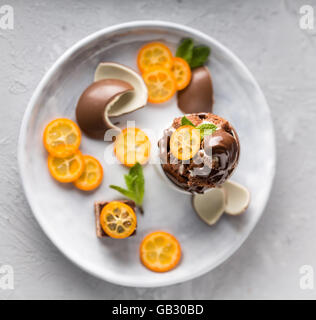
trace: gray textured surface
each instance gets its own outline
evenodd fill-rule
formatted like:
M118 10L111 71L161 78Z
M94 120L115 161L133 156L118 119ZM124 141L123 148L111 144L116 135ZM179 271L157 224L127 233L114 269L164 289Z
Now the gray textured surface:
M0 298L30 298L128 299L133 298L146 299L191 298L196 299L243 298L316 298L316 292L299 289L299 266L306 264L316 267L316 244L314 240L316 225L315 211L316 201L315 195L316 181L313 177L316 169L315 121L316 117L316 31L309 32L299 29L299 8L305 1L161 1L89 1L89 5L82 1L46 1L28 2L7 0L15 9L15 29L11 31L0 30L0 81L1 111L0 144L0 263L13 265L15 273L15 290L0 291ZM229 47L245 62L258 81L266 96L271 109L277 135L278 161L276 177L272 195L262 218L254 231L239 251L216 270L197 279L176 286L154 289L138 289L119 287L96 279L80 270L59 253L42 232L32 215L20 185L16 157L16 147L20 123L28 101L37 84L47 70L64 51L78 40L99 29L116 23L141 19L160 19L186 24L205 32ZM316 11L316 1L308 1L313 4Z

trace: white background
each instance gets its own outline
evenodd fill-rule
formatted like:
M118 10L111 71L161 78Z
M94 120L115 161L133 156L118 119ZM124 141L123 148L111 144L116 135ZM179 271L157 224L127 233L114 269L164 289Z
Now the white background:
M13 6L15 14L15 30L0 30L0 212L0 264L11 264L15 272L15 290L0 290L0 298L15 299L31 299L35 298L52 299L201 299L316 298L316 290L300 290L299 285L299 269L301 265L308 264L316 268L316 211L316 177L316 30L304 31L299 28L299 7L304 4L312 4L316 13L316 1L234 1L138 0L52 1L8 1L0 3ZM197 279L178 285L155 289L142 289L126 288L103 282L83 272L66 259L50 242L41 230L33 217L22 190L19 178L16 155L18 133L24 110L36 86L46 71L65 50L82 38L104 27L123 22L144 19L159 19L181 23L199 29L220 41L240 57L257 79L270 105L276 131L278 163L276 177L271 197L261 220L242 248L217 269Z

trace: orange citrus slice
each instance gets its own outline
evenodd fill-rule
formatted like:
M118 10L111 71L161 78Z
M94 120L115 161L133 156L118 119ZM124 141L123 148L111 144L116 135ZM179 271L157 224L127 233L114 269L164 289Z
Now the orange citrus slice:
M158 66L163 67L170 69L173 63L173 58L172 54L170 50L167 46L162 43L158 42L152 42L143 46L138 53L137 62L139 70L142 72L152 67Z
M134 211L131 207L126 204L119 201L112 201L107 204L102 210L100 216L100 223L105 233L109 236L113 238L121 239L129 237L135 230L137 225L137 219Z
M80 177L84 170L84 161L81 153L78 149L75 153L67 157L62 158L56 157L50 154L49 153L48 160L48 167L51 174L57 181L64 183L72 182L76 180Z
M188 86L191 80L191 69L187 62L183 59L179 57L175 57L174 59L174 63L172 69L174 75L175 81L176 79L177 90L181 90Z
M78 180L74 181L74 185L79 189L85 191L89 191L95 189L101 184L103 177L103 169L99 161L93 157L89 155L85 155L83 156L84 164L84 170L82 174L79 178Z
M181 248L179 243L177 239L172 235L166 232L160 231L156 231L146 236L143 240L140 246L140 258L143 264L149 269L156 272L164 272L168 271L172 269L179 263L181 256Z
M161 103L166 101L170 99L175 93L177 89L177 85L171 70L161 67L154 67L149 69L143 73L143 79L147 86L148 90L148 102L155 103Z
M81 133L79 128L76 123L69 119L63 118L52 120L47 126L44 131L43 138L43 142L46 149L49 153L56 157L60 157L60 158L69 156L75 153L78 149L80 145L81 139Z
M142 165L148 161L150 154L151 145L148 137L141 129L132 127L128 127L123 130L116 138L114 145L114 152L118 160L126 166L131 167L138 162Z
M199 130L189 125L179 127L171 136L170 143L170 151L177 159L182 160L188 160L194 157L200 149L200 134Z

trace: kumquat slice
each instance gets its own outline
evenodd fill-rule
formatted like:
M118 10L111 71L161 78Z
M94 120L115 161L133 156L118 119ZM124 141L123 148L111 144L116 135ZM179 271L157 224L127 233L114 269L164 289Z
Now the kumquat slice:
M181 247L177 239L172 235L166 232L161 231L157 231L147 235L143 240L140 246L140 258L145 267L153 271L158 272L165 272L170 270L176 267L180 260L181 256Z
M143 73L143 72L152 67L158 66L163 67L169 69L173 66L173 58L172 54L170 50L167 46L162 43L158 42L152 42L143 46L138 53L137 62L139 70Z
M193 158L200 149L200 131L192 126L188 125L179 127L171 136L170 143L170 150L173 156L180 160L188 160Z
M126 238L133 234L136 228L137 224L137 219L134 211L131 207L126 204L119 201L112 201L107 204L102 210L100 216L100 223L102 228L107 235L113 238L120 239Z
M101 184L103 177L103 169L99 161L93 157L89 155L85 155L83 156L84 164L84 170L81 176L75 182L74 180L74 185L79 189L85 191L90 191L95 189Z
M56 180L62 183L66 183L73 182L79 178L82 174L85 166L83 157L80 151L78 149L75 153L67 157L59 158L49 154L48 159L48 167L51 174Z
M114 152L118 160L126 166L131 167L138 162L143 165L148 161L150 154L151 145L148 137L141 129L132 127L128 127L123 130L116 138L114 145Z
M46 149L49 153L56 157L60 157L60 158L69 156L75 153L78 149L80 145L81 139L81 133L79 128L76 123L69 119L63 118L52 120L47 126L44 131L43 138L43 142Z
M172 72L173 72L177 87L177 90L181 90L188 86L191 80L191 69L187 62L183 59L179 57L175 57L174 59L174 63L172 68Z
M165 102L171 98L175 93L177 89L177 85L172 71L168 69L161 67L154 67L149 69L142 75L148 89L148 102L153 103L161 103Z

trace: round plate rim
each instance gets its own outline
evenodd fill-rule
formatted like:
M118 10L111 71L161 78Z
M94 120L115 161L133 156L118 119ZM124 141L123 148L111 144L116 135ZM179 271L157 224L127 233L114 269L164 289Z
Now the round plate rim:
M71 261L80 268L92 275L103 280L123 286L136 287L160 287L184 282L198 277L212 270L221 264L236 252L252 232L263 213L270 195L275 175L276 163L276 155L275 136L271 113L263 93L254 77L241 60L230 50L215 39L196 29L176 23L158 20L140 20L117 24L100 30L80 40L62 54L46 73L35 90L26 108L21 125L18 141L17 150L18 165L23 189L32 212L35 218L46 235L55 246ZM48 81L57 68L77 50L102 35L124 29L145 27L160 27L184 31L190 33L207 41L215 44L236 63L252 82L259 94L262 102L270 119L269 123L266 124L271 134L272 140L270 159L273 164L271 170L271 177L268 188L261 211L253 221L246 232L242 236L221 259L198 272L175 278L171 280L163 280L158 283L154 282L138 283L134 281L119 280L115 281L105 275L101 275L77 260L63 247L61 243L49 233L41 222L40 214L37 213L35 204L26 185L26 174L25 172L23 147L25 144L27 125L29 121L35 102Z

